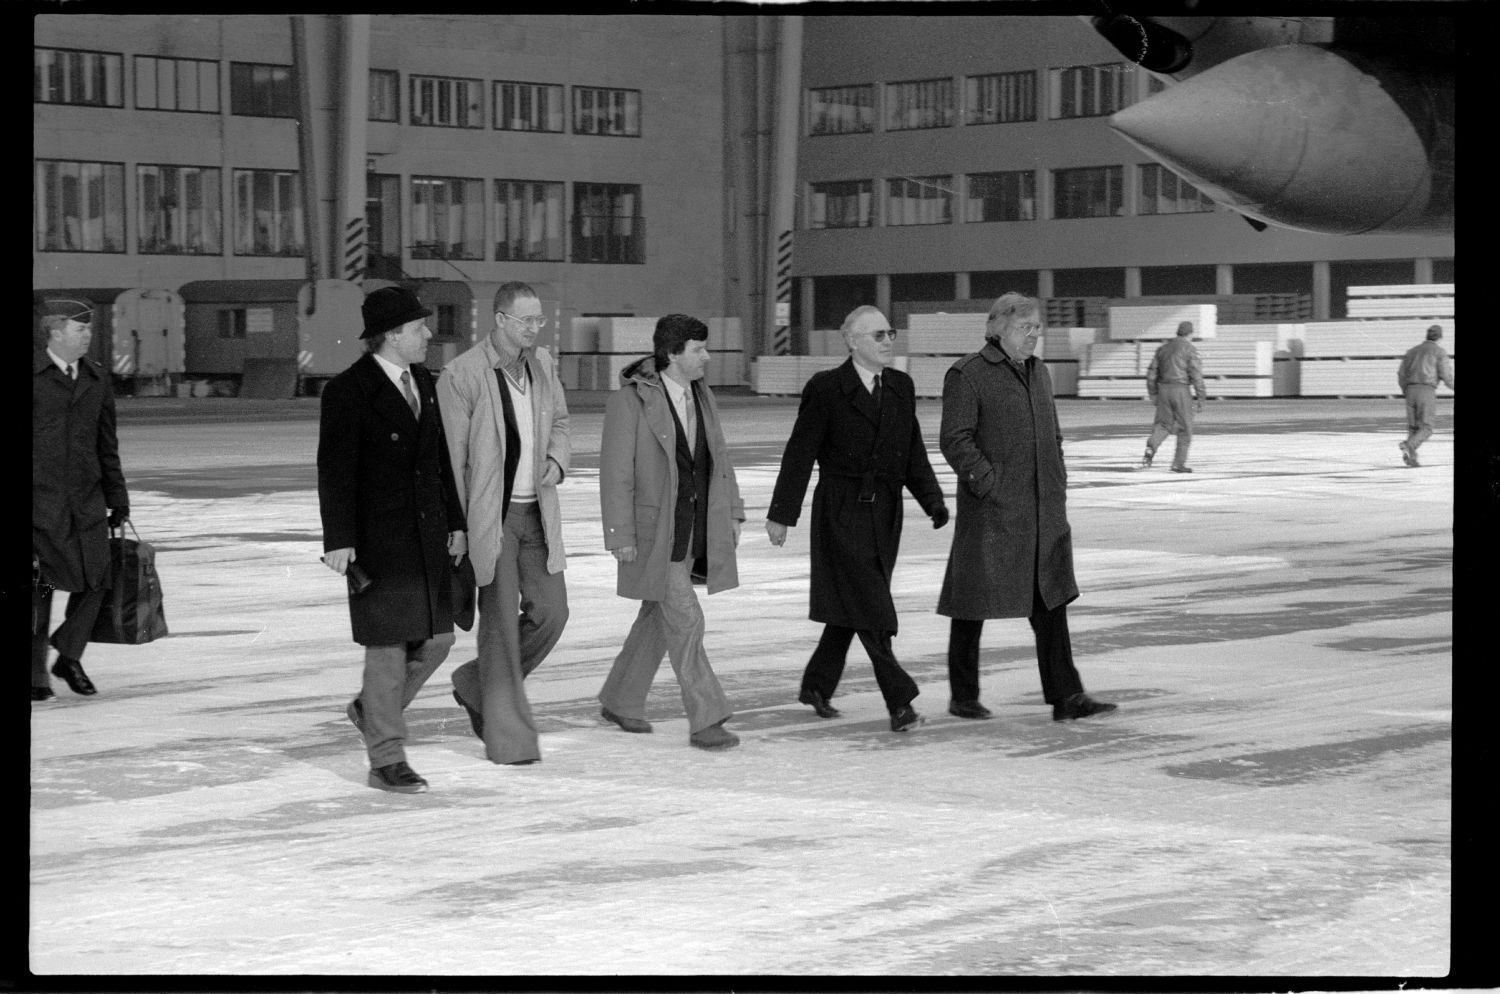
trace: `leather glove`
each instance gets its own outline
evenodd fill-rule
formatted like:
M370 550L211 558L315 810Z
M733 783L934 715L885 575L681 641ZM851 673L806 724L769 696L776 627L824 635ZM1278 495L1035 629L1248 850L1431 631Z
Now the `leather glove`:
M130 510L128 506L123 506L111 510L108 517L108 527L112 529L119 528L129 518Z
M946 504L942 504L931 516L934 529L941 529L949 522L949 512Z

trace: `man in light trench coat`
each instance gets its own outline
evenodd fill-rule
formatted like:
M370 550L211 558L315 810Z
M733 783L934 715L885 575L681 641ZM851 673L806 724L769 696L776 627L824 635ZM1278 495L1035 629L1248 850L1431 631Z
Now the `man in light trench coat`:
M692 584L701 579L710 595L738 587L736 550L745 513L721 427L713 392L701 381L709 359L706 325L689 315L673 314L659 318L653 337L655 353L630 365L621 374L622 387L608 399L600 454L600 498L605 544L617 561L617 594L643 603L599 695L602 717L628 732L649 733L653 727L644 717L646 699L664 653L671 659L689 721L690 745L707 750L725 750L738 745L739 737L722 726L733 714L703 646L704 617Z
M1098 701L1086 694L1073 660L1064 606L1078 596L1073 570L1070 527L1065 512L1066 472L1050 377L1044 364L1032 354L1043 329L1039 300L1009 292L996 300L988 315L985 347L956 361L944 377L940 451L958 475L955 532L936 613L951 618L948 658L952 713L963 718L988 719L992 713L979 702L979 641L985 619L1027 617L1034 632L1044 698L1055 720L1070 720L1115 710L1116 704Z
M570 414L552 355L535 341L546 320L534 288L520 281L500 285L493 299L493 325L485 337L445 366L437 385L459 495L469 527L468 544L478 592L477 658L455 668L453 696L468 714L474 734L483 740L487 757L496 764L523 765L541 760L538 731L522 682L554 648L569 618L561 514L557 489L570 467Z

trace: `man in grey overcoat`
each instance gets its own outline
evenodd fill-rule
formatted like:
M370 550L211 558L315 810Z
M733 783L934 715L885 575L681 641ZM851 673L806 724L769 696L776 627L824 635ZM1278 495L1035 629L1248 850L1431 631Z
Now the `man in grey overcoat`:
M53 700L46 662L50 643L59 654L51 670L81 696L98 692L80 662L107 593L110 564L109 529L119 527L129 516L129 498L118 452L115 406L109 372L87 355L92 336L92 306L86 302L34 294L33 306L47 340L34 349L32 392L33 431L32 462L34 571L31 643L31 701ZM70 591L63 621L48 639L54 590Z
M653 727L644 717L645 702L664 653L671 660L689 722L690 745L707 750L733 749L740 739L723 725L733 714L703 646L704 616L692 584L703 581L709 596L738 586L736 550L745 513L712 391L701 381L709 359L706 324L691 316L673 313L659 319L653 336L654 354L629 365L621 374L621 387L608 399L601 443L599 491L605 546L617 561L617 594L643 603L600 692L601 716L631 733L650 733Z
M940 451L958 475L956 528L936 613L951 618L948 658L952 714L980 720L992 715L979 701L979 641L985 619L1027 617L1034 632L1043 692L1055 720L1071 720L1114 710L1117 705L1096 700L1085 693L1072 657L1065 606L1079 595L1073 572L1071 533L1065 511L1066 471L1050 377L1044 363L1032 354L1043 329L1039 300L1011 292L997 298L988 315L985 347L956 361L944 377Z
M345 712L363 737L370 764L368 785L401 794L425 791L429 784L406 763L404 710L447 655L455 640L450 569L467 551L465 518L457 494L432 374L422 365L431 333L423 319L431 313L410 290L393 286L372 291L363 303L365 355L328 382L322 392L317 464L319 505L324 534L325 564L345 576L353 566L373 582L366 590L348 594L353 641L365 647L362 687Z
M778 547L784 544L788 528L796 525L814 464L820 469L811 512L810 618L826 626L802 676L799 700L825 719L840 714L829 702L839 682L849 646L856 632L869 656L895 732L903 732L923 721L911 705L920 690L896 659L891 643L899 627L890 590L903 524L903 488L908 489L938 529L948 522L949 513L930 463L916 416L914 383L906 373L892 368L896 333L878 307L863 304L846 317L842 329L851 358L837 368L816 373L804 387L799 412L783 456L765 525L771 542Z

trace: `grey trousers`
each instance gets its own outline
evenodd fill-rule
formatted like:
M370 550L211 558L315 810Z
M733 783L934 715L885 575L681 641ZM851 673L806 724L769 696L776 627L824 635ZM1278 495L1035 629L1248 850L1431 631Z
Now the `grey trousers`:
M421 641L385 646L366 646L362 687L359 697L364 723L363 735L371 767L378 767L405 760L404 744L407 737L404 711L430 676L446 658L455 640L455 634L449 632Z
M1145 446L1153 453L1169 434L1176 432L1177 438L1172 466L1178 469L1186 465L1192 438L1192 421L1193 417L1192 390L1190 384L1160 383L1158 387L1156 416L1152 432Z
M689 560L668 564L666 598L660 601L644 601L598 697L602 705L622 717L643 719L647 696L664 654L669 658L679 684L691 734L709 728L732 717L732 712L703 647L704 617L691 581Z
M502 546L493 581L478 590L477 658L454 669L454 691L463 702L483 715L486 757L498 765L541 759L536 723L524 689L523 679L543 661L558 641L570 616L564 574L547 572L548 553L538 504L512 504L504 522Z
M1409 449L1414 452L1433 434L1436 403L1436 386L1411 384L1403 388L1407 417L1408 435L1406 441Z

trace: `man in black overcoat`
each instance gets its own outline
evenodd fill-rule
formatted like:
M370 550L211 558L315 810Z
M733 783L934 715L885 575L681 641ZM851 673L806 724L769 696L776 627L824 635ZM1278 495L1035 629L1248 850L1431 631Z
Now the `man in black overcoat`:
M939 447L958 478L955 533L936 613L951 618L948 660L951 696L950 713L967 719L988 719L992 713L979 702L979 641L985 619L1027 617L1034 632L1044 700L1053 706L1053 720L1071 720L1114 710L1116 705L1086 695L1073 659L1065 605L1079 596L1074 576L1070 527L1066 515L1066 467L1049 373L1033 352L1044 328L1038 299L1010 292L996 300L988 314L985 347L956 361L945 375Z
M899 627L890 589L902 528L904 486L940 529L950 517L926 451L915 413L915 390L910 376L891 367L896 333L880 310L866 304L849 313L842 328L851 356L842 366L814 374L803 390L798 416L782 459L766 524L771 543L782 546L789 528L796 525L814 463L820 468L812 503L810 618L826 626L803 675L799 698L824 719L840 714L829 702L841 677L848 647L857 633L869 656L895 732L905 731L923 720L911 705L919 689L897 660L890 644Z
M431 334L423 319L431 313L409 289L387 286L368 295L363 305L365 355L326 384L321 396L321 419L317 460L319 501L324 532L325 564L340 574L364 575L372 582L366 590L348 593L353 640L365 647L362 691L346 708L349 718L363 736L370 763L369 786L408 794L423 791L428 783L406 764L404 709L444 659L455 641L449 570L466 553L466 524L457 493L431 373L422 365Z
M64 619L49 640L59 655L51 670L81 696L97 693L80 662L107 592L109 567L108 529L120 526L129 516L129 500L118 452L115 406L109 372L87 355L91 337L92 306L86 302L34 294L34 309L47 340L34 348L32 473L34 570L31 645L31 701L53 700L47 664L53 589L70 591Z

